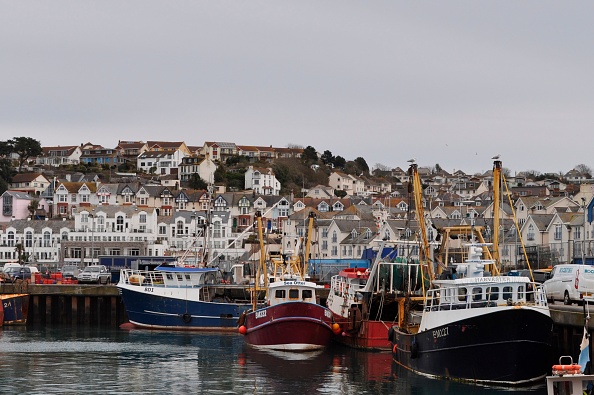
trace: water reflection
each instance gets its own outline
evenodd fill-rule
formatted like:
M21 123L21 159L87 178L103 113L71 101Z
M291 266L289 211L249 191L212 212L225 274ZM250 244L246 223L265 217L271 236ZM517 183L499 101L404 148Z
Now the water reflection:
M242 337L235 334L170 332L139 330L128 331L96 329L74 330L67 328L36 329L28 328L0 328L0 369L3 378L0 382L0 393L20 393L37 394L60 393L145 394L179 393L262 394L401 394L405 395L444 394L546 394L544 384L532 389L499 389L424 378L411 373L392 362L390 353L372 353L355 350L336 345L314 353L295 353L259 351L245 345Z

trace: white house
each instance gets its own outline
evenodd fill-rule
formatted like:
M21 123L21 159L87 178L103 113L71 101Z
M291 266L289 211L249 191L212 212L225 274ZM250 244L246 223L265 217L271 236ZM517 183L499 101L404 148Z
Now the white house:
M245 189L252 189L256 194L263 195L271 195L276 196L280 194L281 184L276 178L271 168L264 169L256 168L250 165L245 173Z

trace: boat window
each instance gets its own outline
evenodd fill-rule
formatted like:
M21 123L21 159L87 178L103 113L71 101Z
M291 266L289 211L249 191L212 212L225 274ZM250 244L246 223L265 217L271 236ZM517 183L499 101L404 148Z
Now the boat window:
M503 299L506 300L512 299L512 287L510 286L506 286L504 287L503 288Z
M177 280L179 281L183 281L183 276L181 274L177 274Z
M280 299L284 299L286 296L285 290L276 290L275 293L275 298Z
M487 290L487 299L490 300L498 300L499 298L499 287L488 287Z
M168 280L173 280L173 275L169 273L168 274L167 272L166 277Z
M298 299L299 297L299 290L297 289L290 289L289 292L289 299Z
M302 293L302 298L305 299L311 299L313 295L312 290L303 290Z
M185 274L185 279L189 281L191 279L190 274Z
M473 297L473 301L478 301L482 300L483 289L479 287L474 287L472 291Z
M458 291L458 300L461 302L465 302L466 300L467 291L466 288L459 288Z
M518 288L518 300L524 299L525 297L525 292L524 285L520 285Z

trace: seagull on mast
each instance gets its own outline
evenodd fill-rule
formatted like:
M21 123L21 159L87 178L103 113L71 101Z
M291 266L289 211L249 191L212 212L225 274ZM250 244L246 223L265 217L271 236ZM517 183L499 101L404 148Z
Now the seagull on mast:
M497 154L497 155L491 158L492 159L496 160L500 159L500 154Z
M411 159L410 159L406 162L411 163L415 163L416 160L413 158Z

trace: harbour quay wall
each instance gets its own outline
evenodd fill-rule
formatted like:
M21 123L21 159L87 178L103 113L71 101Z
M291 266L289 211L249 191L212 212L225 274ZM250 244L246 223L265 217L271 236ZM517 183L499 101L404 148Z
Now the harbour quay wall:
M27 325L67 325L84 327L89 326L108 326L117 327L127 321L126 311L116 286L107 285L51 284L46 285L40 284L27 284L0 284L0 293L4 294L17 293L26 293L30 294L27 321Z

